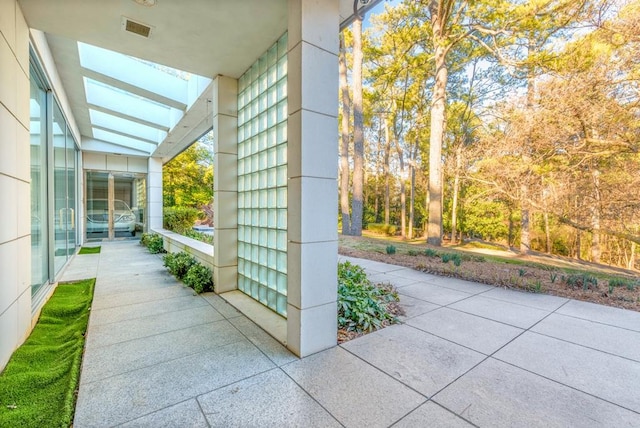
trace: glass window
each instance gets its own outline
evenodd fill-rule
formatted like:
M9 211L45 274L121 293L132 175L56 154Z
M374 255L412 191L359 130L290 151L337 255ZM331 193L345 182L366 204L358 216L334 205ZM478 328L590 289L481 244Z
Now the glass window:
M239 222L238 235L239 246L238 285L239 289L279 314L286 316L287 302L286 256L287 244L286 219L287 197L287 146L286 55L287 35L285 34L239 79L238 98L239 117L238 122L238 218Z
M32 64L30 70L30 137L31 195L30 199L31 213L31 282L32 296L36 294L49 279L48 265L48 247L47 192L47 124L47 94L43 84L37 76L36 70Z

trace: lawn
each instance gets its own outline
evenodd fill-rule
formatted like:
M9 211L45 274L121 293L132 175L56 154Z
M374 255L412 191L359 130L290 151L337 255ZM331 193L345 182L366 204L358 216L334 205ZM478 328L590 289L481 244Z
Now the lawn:
M408 241L395 237L376 236L366 233L361 237L340 236L339 243L340 254L409 267L418 270L439 275L459 278L497 286L520 289L531 292L551 294L581 300L640 311L640 276L635 272L608 266L594 264L562 257L537 254L522 256L499 247L474 244L462 246L429 247L423 239Z
M90 307L93 297L95 279L90 279L78 282L59 284L53 295L43 308L37 324L26 342L14 353L6 367L0 375L0 427L69 427L72 421L80 373L80 368Z
M100 246L97 246L93 247L82 247L79 252L78 254L80 255L89 254L98 254L101 252L101 248Z

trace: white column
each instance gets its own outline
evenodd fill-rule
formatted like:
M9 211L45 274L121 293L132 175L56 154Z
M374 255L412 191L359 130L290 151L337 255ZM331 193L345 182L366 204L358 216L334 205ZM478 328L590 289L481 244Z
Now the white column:
M163 164L161 158L149 157L148 162L147 189L147 229L150 231L155 229L159 229L163 227L163 204L162 181L162 170Z
M214 80L212 101L214 144L214 268L213 274L216 293L220 293L237 289L237 175L237 80L224 76L219 76Z
M31 310L31 221L30 194L31 169L30 162L30 137L29 133L30 119L29 103L30 95L29 66L29 30L19 6L15 0L0 1L0 198L3 207L0 211L0 370L1 372L13 351L23 342L31 328L32 315Z
M339 0L289 0L288 19L288 173L288 278L287 345L293 352L302 357L336 345L337 339L337 190L338 150L337 120L338 108L338 70Z

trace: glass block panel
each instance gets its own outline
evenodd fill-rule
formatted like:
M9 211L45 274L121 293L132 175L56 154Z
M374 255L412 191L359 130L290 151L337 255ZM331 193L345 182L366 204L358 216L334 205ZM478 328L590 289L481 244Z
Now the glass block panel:
M287 315L287 299L286 295L278 294L277 299L276 312L284 316L285 318Z
M287 210L285 209L278 209L277 212L277 228L282 230L286 230L287 224Z
M276 143L279 144L287 142L287 126L286 122L281 122L283 123L278 124L276 128Z
M277 167L277 173L276 182L278 186L286 186L287 184L287 169L286 165L281 166Z
M286 295L287 285L287 278L285 274L281 273L277 273L277 291L282 294Z
M286 231L280 231L280 230L276 232L277 240L276 248L282 251L286 251L287 247L287 236Z
M286 209L287 199L287 120L288 116L287 97L287 35L285 34L263 54L239 80L238 113L238 283L239 289L278 313L286 317L287 296L287 253Z
M277 207L280 208L286 208L287 206L287 188L282 187L277 189Z
M277 263L277 268L279 272L286 274L287 272L287 253L283 251L279 251L281 252L278 252Z

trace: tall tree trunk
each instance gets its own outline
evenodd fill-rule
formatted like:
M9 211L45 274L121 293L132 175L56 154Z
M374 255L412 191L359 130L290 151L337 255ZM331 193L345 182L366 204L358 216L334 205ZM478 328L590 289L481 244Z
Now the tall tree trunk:
M534 130L530 128L528 137L526 142L526 146L523 151L523 160L526 170L521 186L521 235L520 254L527 254L531 249L530 235L529 206L528 198L529 192L529 181L531 177L529 152L531 148L532 141L531 132ZM534 85L535 67L530 65L527 72L527 88L526 101L528 109L533 109L535 89ZM534 36L530 33L528 43L528 56L533 55L536 49Z
M428 238L428 231L429 219L428 215L429 207L429 193L428 184L427 182L427 187L425 190L425 211L427 214L425 217L423 227L423 238L426 239Z
M410 186L410 198L409 217L409 221L408 238L413 239L414 212L415 194L415 159L413 159L410 168L411 179Z
M600 205L601 201L599 180L600 170L595 169L592 174L594 185L594 201L591 208L592 220L592 229L593 227L591 246L591 261L595 263L600 263L601 259L601 255L600 236L599 232L600 226Z
M384 121L385 131L385 142L384 165L385 188L384 201L384 223L389 225L390 219L390 197L389 176L390 172L389 169L390 155L391 145L388 120L386 117Z
M546 252L549 254L553 253L552 252L552 246L550 230L549 221L549 214L547 210L545 210L544 215L544 223L546 239Z
M362 77L362 64L363 60L362 45L362 16L357 16L353 23L353 36L354 40L353 47L353 104L354 126L354 160L353 183L353 194L351 216L351 234L355 236L361 236L362 232L364 165L364 145L363 112Z
M448 73L446 62L446 39L443 35L443 17L436 12L431 10L431 22L433 31L435 51L435 81L431 106L431 112L429 162L429 217L427 243L436 246L440 246L442 241L442 167L441 154L444 137L446 92ZM430 7L438 7L432 1Z
M347 76L347 68L344 41L344 36L340 32L339 70L339 74L342 102L341 141L340 152L340 200L342 219L342 235L351 235L351 221L349 209L349 128L351 104L350 100Z
M403 155L402 150L399 144L397 144L397 149L400 166L400 187L401 209L401 236L404 240L406 237L406 194L405 171L405 167Z
M631 242L631 250L627 268L631 270L635 270L636 252L636 245L638 245L634 242Z
M544 213L543 212L544 225L546 240L546 253L551 254L552 252L551 233L550 235L549 217L548 206L546 190L544 184L544 178L542 181L542 193L541 195L543 203Z
M457 211L458 201L460 182L460 175L462 159L462 143L460 143L456 149L456 162L454 179L453 194L452 206L451 221L452 230L451 237L451 243L453 244L457 243Z
M581 230L577 228L576 229L576 245L575 258L579 260L581 260ZM579 223L580 219L578 215L579 211L579 196L575 196L575 208L574 210L577 215L576 219L576 223Z
M530 227L529 209L528 196L528 185L524 183L521 186L521 226L520 253L525 254L529 253L530 249L530 233L529 235Z

